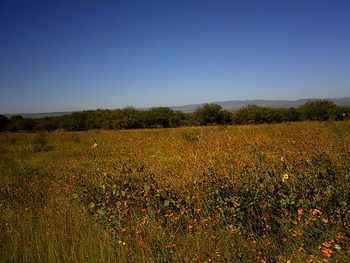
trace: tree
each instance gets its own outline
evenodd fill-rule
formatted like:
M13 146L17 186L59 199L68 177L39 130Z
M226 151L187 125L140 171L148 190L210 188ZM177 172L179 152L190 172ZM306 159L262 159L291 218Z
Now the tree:
M169 123L170 127L175 127L184 126L188 125L189 119L190 119L189 114L186 114L182 112L178 111L177 110L171 118L170 116Z
M117 128L122 129L134 129L141 128L142 126L140 115L139 111L134 108L135 107L130 107L126 107L123 109L118 111L117 118L115 119Z
M222 119L221 106L213 103L209 103L211 104L205 104L197 109L193 114L193 118L195 123L199 125L208 125L217 124L221 123Z
M10 131L16 132L17 131L32 131L35 126L35 123L33 119L25 119L21 116L19 115L15 115L11 117L7 126L7 129Z
M315 101L310 101L298 108L298 112L300 113L302 119L305 120L316 120L323 121L332 118L337 107L332 101L326 100L313 100Z
M2 131L6 130L7 126L8 122L9 124L9 119L5 116L0 114L0 131Z
M249 105L242 108L237 111L233 113L233 122L236 124L252 124L273 123L277 123L285 121L292 121L297 120L297 116L294 108L286 109L280 108L282 109L277 109L266 107L260 107L256 105Z
M141 116L144 127L150 127L148 128L159 127L163 127L165 128L170 127L170 118L174 116L175 112L171 109L167 107L157 107L149 109L148 111L143 111Z

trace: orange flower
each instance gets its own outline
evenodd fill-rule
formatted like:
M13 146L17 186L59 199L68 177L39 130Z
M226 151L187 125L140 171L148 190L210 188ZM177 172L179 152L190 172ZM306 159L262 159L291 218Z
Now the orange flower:
M330 249L326 247L322 247L322 250L321 250L323 254L327 257L331 257L331 256L333 253L334 252Z
M141 226L146 225L148 222L148 220L146 216L140 223Z
M323 246L327 248L330 248L332 244L333 242L334 244L334 240L329 240L331 241L322 243L322 247Z
M343 233L342 232L338 232L337 235L336 239L339 241L343 240L344 238Z
M297 219L300 220L302 219L303 209L298 209L298 215Z
M303 236L303 232L299 230L294 230L292 234L293 237L302 237Z
M175 243L170 243L165 246L167 249L171 249L177 246L176 245Z
M323 213L318 209L313 209L309 212L311 212L311 214L315 216L316 215L320 215Z
M322 218L321 221L325 224L327 224L328 223L328 219L324 218Z

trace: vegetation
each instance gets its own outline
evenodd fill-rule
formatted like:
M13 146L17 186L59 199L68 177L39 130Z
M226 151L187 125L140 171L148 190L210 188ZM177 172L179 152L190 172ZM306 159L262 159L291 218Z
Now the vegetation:
M154 129L119 131L54 132L41 134L25 133L0 133L0 262L350 262L350 202L350 121L328 122L315 121L265 125L186 127L174 129ZM131 108L127 108L129 118L117 125L146 125L132 119L141 113ZM90 113L70 115L73 120L81 119L81 125L91 125ZM162 109L148 113L168 117L169 110ZM251 115L255 123L262 122L260 118L269 114L263 111L260 115ZM108 116L110 112L96 111L94 117ZM188 122L187 116L179 115L179 121ZM215 107L217 113L222 110ZM147 125L156 125L149 121Z
M128 129L151 128L164 128L184 126L205 126L209 125L250 124L275 123L298 121L313 120L325 121L328 120L344 120L350 118L350 107L339 107L332 102L327 100L316 100L308 102L297 109L293 108L275 108L261 107L254 105L249 105L232 113L222 109L220 105L214 104L205 104L192 113L184 113L165 107L152 108L148 110L137 110L132 107L127 107L123 109L111 110L104 110L100 109L73 113L72 114L58 117L48 117L37 119L24 118L20 116L13 116L9 119L0 114L0 131L52 131L56 130L75 131L83 131L93 129Z

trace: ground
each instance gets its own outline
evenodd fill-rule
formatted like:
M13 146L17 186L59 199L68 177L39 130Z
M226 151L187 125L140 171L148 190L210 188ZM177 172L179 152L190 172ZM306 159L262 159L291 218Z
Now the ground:
M28 133L6 133L0 134L0 252L0 261L9 262L223 262L350 262L349 202L350 198L350 121L339 122L305 122L268 125L189 127L170 129L160 129L117 131L56 132L42 134Z

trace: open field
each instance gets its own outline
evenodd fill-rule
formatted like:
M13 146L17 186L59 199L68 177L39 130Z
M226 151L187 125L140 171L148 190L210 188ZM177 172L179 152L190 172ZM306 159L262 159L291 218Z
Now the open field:
M57 132L41 134L25 133L0 133L0 262L236 262L328 262L350 262L350 121L338 122L305 122L251 126L219 126L184 128L117 131Z

